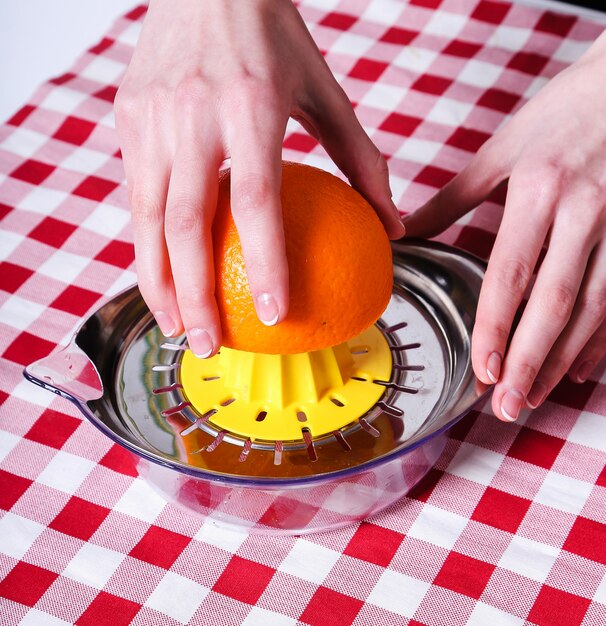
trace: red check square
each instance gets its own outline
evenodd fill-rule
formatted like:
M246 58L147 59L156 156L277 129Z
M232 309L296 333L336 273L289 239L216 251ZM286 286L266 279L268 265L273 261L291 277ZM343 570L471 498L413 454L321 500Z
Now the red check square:
M0 508L6 510L10 510L11 508L27 490L31 485L33 481L29 479L10 473L0 469Z
M59 128L53 136L56 139L69 143L77 145L82 145L91 134L95 128L95 123L77 117L69 116Z
M428 74L420 76L411 86L411 89L435 95L441 95L452 85L452 80Z
M114 102L117 91L117 87L109 85L94 93L93 96L99 99L112 103Z
M319 24L325 26L336 29L345 31L350 29L352 25L356 22L358 18L354 16L344 13L334 12L329 14L319 22Z
M578 517L575 521L563 546L564 549L583 557L606 565L606 524L582 517Z
M404 537L401 533L366 522L362 522L344 550L344 554L384 567L388 566L399 547Z
M153 525L152 525L141 539L130 552L130 556L165 569L169 569L177 559L185 548L191 542L190 538L181 534Z
M284 148L291 149L306 153L311 152L318 144L317 140L311 136L307 134L294 132L286 138L283 144Z
M60 513L55 518L50 524L49 527L65 534L87 541L96 532L98 528L108 515L110 510L101 506L84 500L76 496L72 496Z
M354 66L349 73L351 77L371 82L376 81L383 73L387 67L387 63L366 59L360 59Z
M34 185L38 185L44 181L55 170L55 166L35 160L30 159L23 162L20 166L10 173L11 177L30 183Z
M530 500L513 495L491 487L487 488L475 509L472 515L472 519L485 524L508 532L515 533L522 521L531 504Z
M70 285L51 303L51 307L79 316L83 315L102 297L101 294L76 286Z
M320 586L312 597L300 618L301 621L312 626L348 626L353 623L363 605L362 601L324 587Z
M34 606L54 581L58 578L58 574L37 566L21 561L10 571L4 579L0 581L0 596L13 601L30 607Z
M606 487L606 466L605 466L599 476L595 484L602 487Z
M426 8L434 9L439 7L443 0L410 0L409 4L414 6L418 6Z
M433 468L408 492L407 497L413 499L423 502L427 502L440 479L444 473L443 471Z
M465 58L471 58L481 50L482 45L466 41L454 39L443 50L443 54Z
M14 293L32 276L34 272L27 268L7 262L0 263L0 289L1 289L10 293Z
M46 217L29 233L28 237L36 240L56 248L60 248L76 229L76 226L51 217Z
M60 449L74 432L81 423L81 420L51 409L46 409L25 435L25 438L55 448Z
M520 96L497 88L490 88L484 92L477 103L480 107L481 106L505 113L510 113L520 100Z
M95 176L89 176L79 185L73 190L73 194L79 196L100 202L106 198L112 191L118 187L118 183Z
M566 15L548 11L546 11L541 17L535 26L535 30L557 35L563 38L566 37L577 20L577 17L573 15Z
M140 18L144 16L147 10L147 5L140 5L125 15L125 19L130 19L128 20L136 21L140 20Z
M547 469L551 468L565 443L563 439L525 427L522 427L516 438L513 442L507 454L509 456Z
M76 74L69 72L56 77L52 78L49 82L56 85L62 85L67 83L76 78Z
M426 166L419 172L415 178L415 182L437 188L440 188L447 184L456 174L438 167L432 166Z
M449 138L446 143L451 146L473 153L477 152L482 145L490 138L489 134L472 129L459 126Z
M420 34L416 31L409 30L398 27L390 27L379 40L385 43L390 43L402 46L409 44Z
M53 343L24 331L11 343L5 351L2 356L6 359L24 366L29 364L48 355L54 349L56 344Z
M539 75L549 60L548 58L536 53L528 52L518 52L512 57L507 66L508 68L517 70L524 73L532 75Z
M31 105L25 105L14 114L6 123L13 126L20 126L29 116L36 108L35 106Z
M125 269L133 263L134 259L134 249L133 244L115 240L110 243L98 253L95 259L102 262L113 265L117 267Z
M569 626L573 624L581 624L584 616L591 601L589 599L580 597L567 592L545 585L541 589L528 616L528 620L538 626Z
M476 599L479 599L487 584L496 566L456 552L451 552L444 562L434 581L434 584Z
M511 5L508 3L498 2L490 0L482 0L471 14L471 18L474 19L494 24L500 24L508 13Z
M549 400L574 409L583 410L589 399L594 392L598 383L594 381L587 381L581 385L574 383L566 376L554 389L549 396Z
M213 586L214 591L237 600L254 605L263 593L275 573L274 569L238 556L233 556L219 578Z
M78 626L128 626L139 611L142 605L103 591L101 591L84 612L74 623Z
M88 50L90 53L99 55L111 47L115 42L114 40L109 38L105 37L99 43L92 47Z
M134 455L115 443L100 461L101 465L119 473L134 477L138 476Z
M487 259L490 255L496 238L494 234L489 234L481 229L474 226L466 225L461 231L456 240L455 245L464 249L480 258Z
M13 209L14 208L10 206L2 203L0 203L0 220L4 219Z
M418 118L394 112L385 119L380 126L380 129L392 133L405 136L410 136L423 121L419 118Z

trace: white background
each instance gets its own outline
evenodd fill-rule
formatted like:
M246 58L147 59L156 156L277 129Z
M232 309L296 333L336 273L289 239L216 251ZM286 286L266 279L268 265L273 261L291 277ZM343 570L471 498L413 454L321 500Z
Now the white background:
M135 0L0 0L0 123L9 117L26 102L37 86L52 77L64 73L81 53L101 39L116 18L142 2ZM583 13L606 23L606 14L579 9L549 0L517 0L524 3L564 11Z

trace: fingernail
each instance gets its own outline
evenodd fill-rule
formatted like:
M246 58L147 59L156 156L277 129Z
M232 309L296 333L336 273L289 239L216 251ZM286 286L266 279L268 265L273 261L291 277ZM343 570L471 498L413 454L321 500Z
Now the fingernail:
M547 386L543 383L539 381L535 381L526 399L527 404L530 408L535 409L541 405L545 399L547 392Z
M277 323L279 316L279 309L276 301L272 295L268 293L263 293L256 297L256 308L257 314L261 322L267 326L272 326Z
M486 375L493 383L497 383L501 374L501 364L502 360L501 355L497 352L493 352L488 358L486 362Z
M591 361L586 361L579 367L576 378L580 383L584 383L589 377L595 367L595 363Z
M406 231L406 229L401 215L393 200L390 200L392 211L398 222L398 225L401 226L402 235L404 235Z
M515 421L518 417L524 401L524 397L522 393L516 390L509 390L502 399L501 404L501 413L506 420L511 422Z
M176 326L170 315L162 311L157 311L153 313L153 314L156 321L161 331L165 337L171 337L175 334L176 330Z
M188 342L190 350L199 358L207 358L212 354L214 347L212 340L209 334L206 330L199 328L193 328L188 331Z
M502 359L501 355L495 351L490 354L487 360L487 364L486 371L488 377L492 383L497 383L500 375Z

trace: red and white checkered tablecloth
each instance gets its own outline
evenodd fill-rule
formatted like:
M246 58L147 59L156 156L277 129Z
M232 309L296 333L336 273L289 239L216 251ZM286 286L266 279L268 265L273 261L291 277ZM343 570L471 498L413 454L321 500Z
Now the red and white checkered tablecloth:
M128 455L84 420L69 403L22 380L22 367L69 340L82 317L135 279L124 178L113 121L112 100L141 28L144 6L126 16L66 74L47 83L0 130L0 562L0 623L35 625L176 624L282 626L301 623L317 626L413 624L494 626L533 623L541 626L606 625L606 376L604 367L582 387L562 382L542 407L511 425L497 421L485 407L458 424L436 466L414 491L383 513L342 531L301 537L263 538L220 529L166 505L135 473ZM304 0L299 7L315 39L354 104L360 120L389 161L395 200L404 211L418 206L458 171L491 133L554 74L577 58L602 29L586 20L488 0ZM450 230L442 239L486 257L492 244L503 197L496 196L481 209ZM335 170L321 149L293 123L285 141L285 157Z

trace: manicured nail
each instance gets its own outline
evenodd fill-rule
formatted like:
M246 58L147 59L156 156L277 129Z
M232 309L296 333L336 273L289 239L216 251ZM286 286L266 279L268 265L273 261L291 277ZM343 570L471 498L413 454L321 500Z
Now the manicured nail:
M267 293L263 293L256 297L256 308L257 314L261 322L267 326L272 326L277 323L279 316L279 309L276 301L272 295Z
M153 315L161 331L165 337L171 337L175 334L176 330L176 326L170 315L162 311L156 311Z
M530 408L535 409L541 405L544 401L547 394L547 386L543 383L539 381L535 381L526 399L527 404Z
M585 361L579 368L576 377L579 383L583 383L587 380L595 367L595 363L591 361Z
M199 328L193 328L188 331L188 342L190 350L199 358L207 358L212 354L214 347L212 340L209 334L206 330Z
M495 351L490 354L487 360L487 364L486 371L488 377L492 383L497 383L500 375L502 361L502 357L499 353Z
M501 413L506 420L511 422L515 421L518 417L524 401L524 397L522 393L516 390L509 390L502 399L501 404Z

